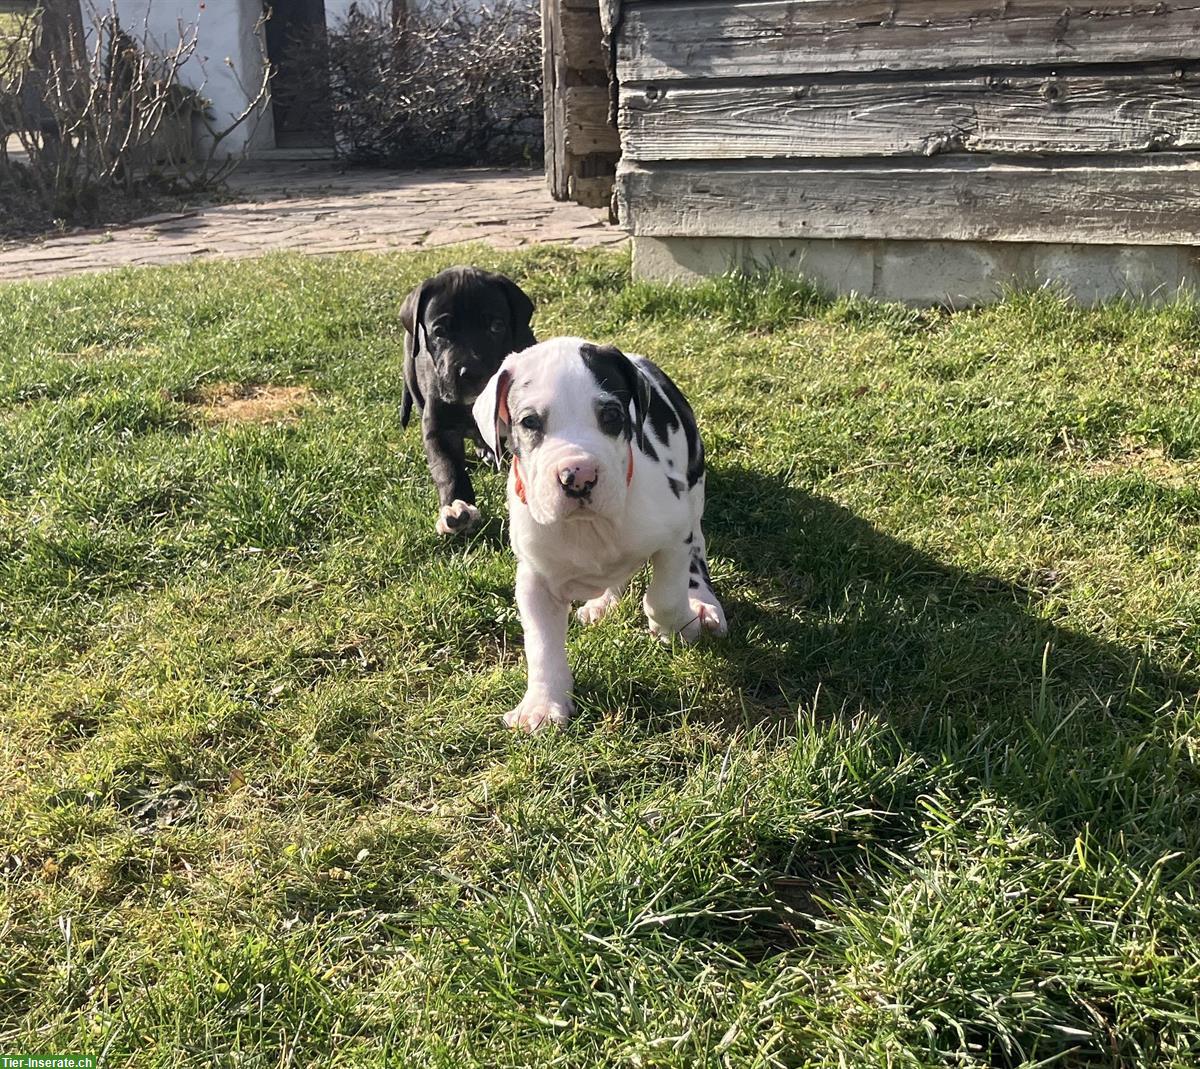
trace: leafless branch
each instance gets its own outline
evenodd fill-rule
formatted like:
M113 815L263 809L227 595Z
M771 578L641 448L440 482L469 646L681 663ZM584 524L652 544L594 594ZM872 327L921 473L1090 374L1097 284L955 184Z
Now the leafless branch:
M200 91L188 87L182 73L186 66L199 67L196 27L180 27L178 39L164 50L126 32L112 8L88 10L85 32L60 34L54 48L44 48L38 35L44 28L27 18L16 37L0 44L0 206L26 199L45 216L86 223L100 202L117 194L131 200L158 192L195 192L219 183L235 161L224 157L225 140L265 108L268 91L265 55L262 78L245 109L226 123L217 123ZM10 133L19 139L24 159L19 165L2 150Z

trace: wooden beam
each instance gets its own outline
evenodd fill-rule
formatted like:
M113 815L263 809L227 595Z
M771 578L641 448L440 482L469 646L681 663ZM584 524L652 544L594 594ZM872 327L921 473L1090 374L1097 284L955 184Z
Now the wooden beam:
M541 0L544 32L544 54L543 87L546 142L547 181L555 198L574 200L584 205L609 207L611 200L616 162L620 149L618 130L609 122L610 96L608 72L608 50L604 42L598 0Z
M568 89L566 93L566 143L568 152L574 155L584 155L595 152L615 153L620 152L620 142L617 129L608 122L609 92L607 87L597 86L581 86Z
M559 17L560 5L559 0L541 0L543 79L543 112L545 177L551 197L560 200L567 200L569 171L566 153L565 97L562 82L565 76L562 63L561 32Z
M712 0L625 3L618 45L618 73L621 84L701 78L779 77L845 71L945 70L1000 65L1046 65L1195 59L1200 33L1200 0L894 0L760 0L725 3Z
M606 175L590 177L572 177L570 181L571 199L582 206L593 208L609 208L613 192L614 179L611 173Z
M595 0L586 9L562 7L560 11L560 21L563 53L566 64L572 71L606 71L605 54L601 46L602 32L599 9Z
M623 5L622 0L598 0L599 13L604 35L608 38L620 22L621 9Z
M1182 70L1131 73L1124 67L1117 73L1048 74L827 84L812 80L786 84L625 86L621 92L620 122L625 156L639 160L930 155L948 152L1034 152L1109 153L1200 147L1200 75Z
M624 159L618 169L617 187L621 222L638 236L901 239L1200 245L1200 158L1164 152L1153 157L1052 157L1037 159L963 157L884 164L872 162L812 163L634 163Z

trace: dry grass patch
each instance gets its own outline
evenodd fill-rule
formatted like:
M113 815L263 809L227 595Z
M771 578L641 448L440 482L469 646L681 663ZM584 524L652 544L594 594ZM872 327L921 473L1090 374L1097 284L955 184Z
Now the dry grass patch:
M1092 462L1089 466L1089 471L1094 474L1103 475L1133 471L1156 483L1173 487L1182 487L1200 479L1200 461L1171 457L1157 446L1127 440L1122 443L1122 450L1114 456Z
M303 410L315 403L315 393L306 386L285 386L262 384L217 383L192 392L185 399L187 403L196 406L203 418L209 422L230 424L288 422L298 419Z

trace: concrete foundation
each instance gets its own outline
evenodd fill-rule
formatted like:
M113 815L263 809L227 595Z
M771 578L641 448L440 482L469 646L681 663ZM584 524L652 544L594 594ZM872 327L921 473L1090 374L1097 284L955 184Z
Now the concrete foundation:
M833 295L854 294L915 305L969 306L997 301L1011 288L1055 287L1086 306L1122 297L1154 302L1168 301L1183 291L1200 291L1200 246L1148 246L982 242L634 237L633 264L635 277L685 282L732 271L774 266L804 275Z

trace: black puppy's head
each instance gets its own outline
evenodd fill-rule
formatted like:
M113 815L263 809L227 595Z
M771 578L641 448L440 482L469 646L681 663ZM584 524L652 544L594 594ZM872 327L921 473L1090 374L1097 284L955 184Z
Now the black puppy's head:
M399 316L412 339L413 358L425 351L433 365L437 395L446 403L471 404L507 355L536 343L529 326L534 308L531 300L513 281L502 275L472 267L460 266L447 269L416 287L405 299Z

